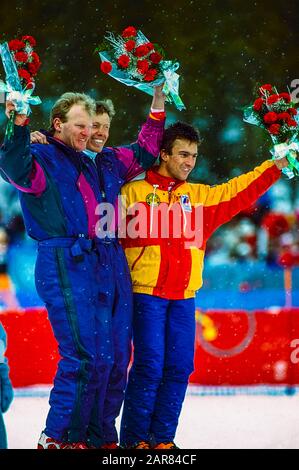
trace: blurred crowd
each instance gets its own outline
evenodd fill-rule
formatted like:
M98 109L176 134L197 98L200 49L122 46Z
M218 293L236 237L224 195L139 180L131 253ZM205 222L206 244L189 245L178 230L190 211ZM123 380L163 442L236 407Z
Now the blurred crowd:
M15 289L9 274L9 248L14 244L21 242L25 239L26 235L18 196L16 190L9 184L0 178L0 311L4 308L14 309L20 307L16 296Z
M273 187L252 206L238 215L229 223L221 227L212 237L209 242L206 255L210 265L230 264L247 260L261 260L272 266L294 267L299 264L299 183L294 184L282 177Z

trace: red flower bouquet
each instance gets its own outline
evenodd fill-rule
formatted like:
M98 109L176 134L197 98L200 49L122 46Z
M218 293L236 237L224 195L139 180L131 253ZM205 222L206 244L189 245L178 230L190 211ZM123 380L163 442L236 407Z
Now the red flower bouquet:
M30 105L40 104L41 100L37 97L32 96L35 85L34 77L35 77L41 64L38 54L33 49L36 43L35 39L31 36L22 36L22 39L15 39L0 45L0 52L6 76L6 83L0 80L0 91L8 93L7 100L11 101L15 104L16 112L22 114L30 114ZM6 131L6 135L10 138L13 134L13 128L15 112L12 112Z
M102 62L100 68L103 73L108 74L117 80L129 86L133 86L143 91L152 95L154 86L160 85L164 82L163 92L165 93L169 102L173 102L179 110L185 108L178 91L179 85L179 75L175 73L180 64L176 62L165 60L165 54L163 50L159 45L151 43L143 34L143 33L131 25L124 29L120 35L114 35L112 32L108 33L103 42L96 50L99 54Z
M38 55L33 49L36 44L35 39L31 36L22 36L21 40L17 39L14 39L8 42L8 46L14 60L15 61L20 79L23 86L29 88L34 84L34 79L41 65L40 59Z
M265 84L259 87L258 96L252 105L245 108L243 120L248 123L256 125L266 130L271 137L272 141L275 145L271 151L274 160L285 157L289 160L289 166L282 171L290 178L299 174L299 164L296 159L296 154L299 150L299 143L298 139L299 129L299 123L297 111L295 105L291 100L291 95L287 92L278 93L275 87L270 84Z

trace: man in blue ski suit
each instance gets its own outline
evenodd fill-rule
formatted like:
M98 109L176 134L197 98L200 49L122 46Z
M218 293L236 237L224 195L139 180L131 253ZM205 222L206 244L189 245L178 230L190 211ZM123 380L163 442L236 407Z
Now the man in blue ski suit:
M16 115L13 140L6 139L1 149L0 168L4 178L18 188L26 226L29 235L38 241L38 254L35 273L37 290L46 305L61 357L50 398L50 408L45 429L39 441L39 448L86 448L86 440L90 446L99 447L104 443L117 440L114 422L121 406L126 380L126 371L130 356L131 318L131 306L132 300L130 276L123 251L114 233L102 239L96 237L96 227L99 220L96 209L102 202L115 204L121 185L126 181L150 166L158 155L163 129L163 121L150 116L142 129L136 143L126 147L106 148L93 161L83 153L91 133L92 120L94 115L94 103L87 95L66 93L54 105L51 115L51 132L47 137L49 145L30 145L29 129L24 123L26 116ZM7 115L13 109L13 105L7 102ZM100 429L100 433L92 433L93 427Z

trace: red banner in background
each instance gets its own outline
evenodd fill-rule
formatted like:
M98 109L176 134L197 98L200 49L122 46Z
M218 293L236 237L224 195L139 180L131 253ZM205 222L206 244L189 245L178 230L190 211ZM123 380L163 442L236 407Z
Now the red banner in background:
M57 342L54 337L48 318L46 308L28 308L24 310L16 311L8 311L0 314L0 319L7 333L7 341L8 345L6 355L8 359L10 368L10 377L14 387L22 387L40 384L52 384L59 358Z
M253 312L241 310L208 310L204 312L197 311L197 321L195 363L195 370L190 378L191 384L220 386L265 385L299 385L299 309L274 309L260 310ZM45 308L33 308L20 311L8 311L0 314L0 319L7 333L8 339L7 355L10 367L10 374L14 387L22 387L34 385L51 384L55 374L59 357L57 344L52 332Z
M299 309L292 309L275 308L267 310L248 311L240 310L208 310L203 313L197 311L196 350L195 355L195 370L190 379L192 383L203 385L234 385L232 386L271 384L288 384L292 385L299 384L299 364L297 364L296 349L299 345ZM298 342L296 347L296 338Z

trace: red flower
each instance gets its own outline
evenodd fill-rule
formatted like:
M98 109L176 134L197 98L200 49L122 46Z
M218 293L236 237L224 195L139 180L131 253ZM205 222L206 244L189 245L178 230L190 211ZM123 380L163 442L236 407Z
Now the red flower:
M294 108L290 108L287 110L289 114L293 116L297 114L297 110Z
M29 36L23 36L22 39L24 42L29 42L29 43L33 48L36 44L36 40L33 37L28 35Z
M129 52L130 52L135 48L136 42L133 40L128 40L125 44L125 49Z
M141 60L138 60L137 62L137 66L138 72L142 74L143 75L148 71L149 67L149 62L145 59Z
M144 78L145 81L152 81L154 80L156 75L157 75L157 70L155 69L149 69L145 75Z
M284 99L285 101L289 102L291 101L291 97L289 93L283 92L284 93L280 93L279 96L279 97Z
M267 104L270 104L268 105L276 103L278 100L279 102L280 96L281 95L275 94L270 96L267 99Z
M32 52L31 57L33 62L38 63L40 63L40 59L37 53L36 52Z
M152 63L157 64L162 60L162 55L157 52L152 52L154 53L151 53L149 57L152 62Z
M31 75L35 76L36 75L39 68L41 64L40 62L38 63L31 62L27 64L28 71L29 71Z
M25 43L23 41L16 39L9 41L8 45L10 50L13 51L15 51L23 49L25 47Z
M269 112L264 115L264 122L266 122L268 124L274 123L276 122L278 118L278 114L274 112Z
M122 68L127 68L129 66L130 60L129 56L125 55L127 54L123 54L117 59L118 65Z
M139 46L135 49L134 54L137 57L143 57L149 53L148 49L146 45L143 44Z
M103 73L107 74L111 72L112 68L112 64L108 61L104 61L100 64L100 68Z
M33 88L34 84L34 80L33 78L27 70L23 69L20 69L19 68L18 73L21 79L22 82L23 80L23 86L25 82L26 89L27 88Z
M154 45L150 42L144 44L143 45L147 50L148 53L152 50L154 49Z
M283 113L279 113L278 116L278 120L280 120L289 121L291 118L290 114L286 112L281 112Z
M273 134L274 135L278 135L280 131L281 126L278 124L272 124L268 129L269 133Z
M41 64L40 59L37 53L33 52L32 51L31 58L31 62L29 62L28 67L29 72L33 75L36 75L39 68L40 68Z
M130 26L126 28L125 28L122 33L122 37L126 38L129 37L135 37L137 33L137 31L135 27L131 26Z
M265 84L263 85L259 88L259 92L263 95L264 94L263 91L268 91L270 94L272 91L272 85L270 84Z
M260 111L261 110L264 103L264 100L261 98L259 98L255 100L253 105L253 109L256 111Z
M28 60L28 54L22 51L21 51L14 53L14 57L17 62L22 62L26 63Z
M292 119L289 119L287 123L289 127L296 127L298 125L296 121Z
M30 73L26 70L22 68L18 70L18 74L19 76L20 77L26 80L27 81L31 81L31 77Z

